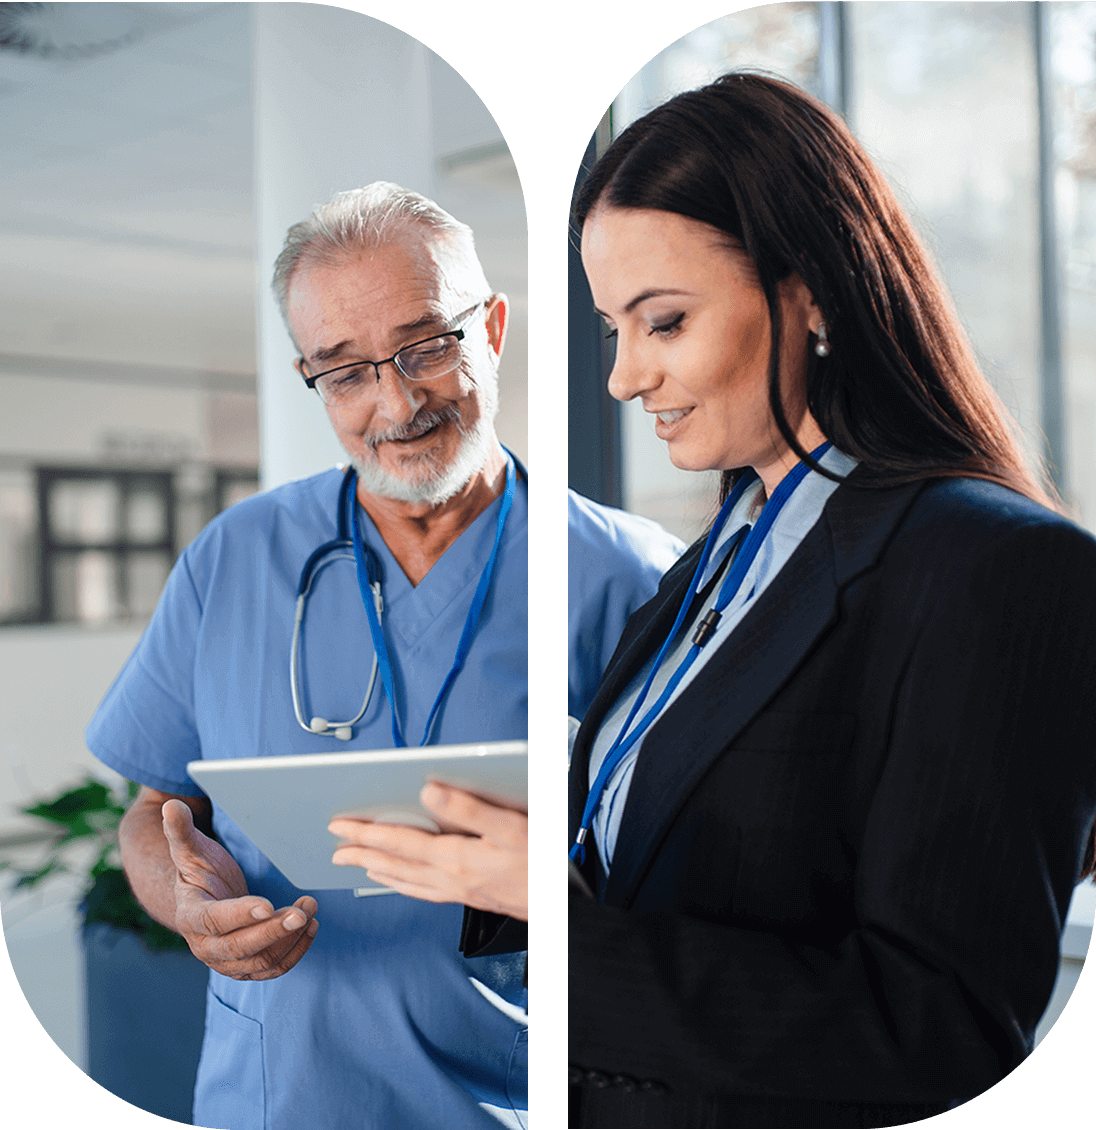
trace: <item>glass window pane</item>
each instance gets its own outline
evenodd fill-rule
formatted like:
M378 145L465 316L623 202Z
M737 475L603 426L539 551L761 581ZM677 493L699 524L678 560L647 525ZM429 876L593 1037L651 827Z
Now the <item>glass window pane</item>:
M142 486L131 489L127 496L125 531L127 540L136 543L152 543L164 541L167 530L167 512L166 499L163 492L152 486Z
M223 492L223 506L226 508L258 492L258 483L251 480L232 480L225 485Z
M51 484L48 499L50 531L54 539L61 541L89 543L115 541L119 531L120 491L116 483L108 479L73 479L56 481Z
M1008 3L883 3L848 4L852 60L850 124L910 211L946 279L986 374L1023 430L1030 452L1042 454L1040 394L1040 261L1038 191L1038 113L1031 5Z
M117 562L113 555L99 551L87 551L80 553L58 553L52 558L50 570L54 620L87 624L101 624L118 618L120 611Z
M1055 181L1060 260L1064 284L1063 307L1064 336L1063 361L1066 404L1066 479L1068 495L1077 505L1082 522L1096 531L1096 3L1055 3L1050 5L1050 75L1054 121Z
M0 621L28 619L36 615L38 607L38 564L37 541L38 511L34 477L30 472L19 470L0 470Z
M613 104L613 128L615 135L647 111L677 93L703 85L731 69L746 67L768 70L818 94L820 37L818 3L785 3L756 6L722 17L694 30L659 53L630 80Z

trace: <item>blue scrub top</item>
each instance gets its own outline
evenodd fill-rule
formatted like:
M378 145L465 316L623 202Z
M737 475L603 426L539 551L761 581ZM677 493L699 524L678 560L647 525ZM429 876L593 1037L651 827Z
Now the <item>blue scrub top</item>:
M685 550L685 544L651 520L589 500L569 490L568 597L570 657L568 714L580 720L588 707L603 672L630 615L655 594L659 580Z
M212 973L195 1102L195 1123L232 1130L344 1130L369 1127L414 1130L436 1125L471 1130L525 1124L527 1047L522 954L465 960L457 949L462 909L391 895L357 899L351 891L316 891L320 930L308 953L288 974L266 982L241 982ZM294 720L289 684L289 655L299 573L311 551L335 537L340 471L334 470L244 500L213 521L179 558L149 627L93 719L86 737L94 755L127 778L168 793L202 795L184 771L188 760L391 748L390 706L378 679L369 708L347 743L306 733ZM494 539L498 498L457 540L417 587L412 587L366 516L362 527L381 564L385 629L394 669L395 694L406 739L418 743L434 700L451 665L468 608ZM520 481L499 552L496 573L466 665L456 678L435 723L430 744L525 738L527 701L527 488ZM318 573L306 607L300 675L303 717L350 718L360 709L374 654L352 560L336 560ZM247 878L249 890L285 907L300 895L215 804L214 829Z

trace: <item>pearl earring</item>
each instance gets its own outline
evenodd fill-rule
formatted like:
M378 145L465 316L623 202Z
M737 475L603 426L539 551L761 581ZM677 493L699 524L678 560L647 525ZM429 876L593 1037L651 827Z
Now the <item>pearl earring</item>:
M817 340L814 351L817 356L821 358L827 357L831 351L831 347L827 335L827 328L825 322L820 322L817 332Z

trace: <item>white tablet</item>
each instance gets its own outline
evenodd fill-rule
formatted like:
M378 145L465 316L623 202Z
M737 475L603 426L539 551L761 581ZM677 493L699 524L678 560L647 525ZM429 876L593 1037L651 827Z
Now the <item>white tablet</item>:
M190 776L236 823L292 884L303 890L355 889L360 893L385 893L388 889L370 881L362 868L336 866L330 859L340 840L326 829L334 816L352 816L439 831L437 823L418 801L424 783L436 781L459 787L506 807L527 811L527 742L502 742L270 757L193 761L186 766Z

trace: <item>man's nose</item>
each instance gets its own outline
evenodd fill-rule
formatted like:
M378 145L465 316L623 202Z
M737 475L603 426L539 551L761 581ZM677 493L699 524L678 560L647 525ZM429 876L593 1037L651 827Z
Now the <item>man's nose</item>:
M379 379L376 391L377 395L376 404L381 414L394 423L401 424L409 423L425 403L428 395L427 390L421 384L411 381L399 370L393 360L382 364L377 371Z

